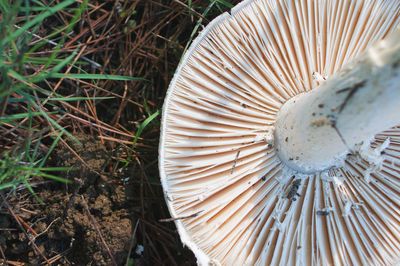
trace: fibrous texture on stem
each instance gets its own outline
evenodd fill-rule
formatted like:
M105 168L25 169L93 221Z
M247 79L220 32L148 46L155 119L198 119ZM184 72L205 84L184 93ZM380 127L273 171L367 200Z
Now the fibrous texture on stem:
M395 125L389 130L379 133L368 147L357 148L356 155L347 157L343 165L319 172L307 174L297 172L281 161L274 147L274 128L278 112L284 103L300 93L312 90L377 41L394 31L400 21L400 1L341 1L255 0L244 2L229 14L222 14L205 29L188 50L171 83L164 106L161 134L159 168L164 191L172 217L177 218L176 223L183 242L193 250L201 264L212 262L229 265L246 263L250 265L351 265L396 264L400 258L400 128ZM381 156L381 160L369 160L374 156Z
M285 103L281 108L278 114L275 125L275 149L282 161L299 172L308 173L317 172L341 165L349 154L355 154L359 146L366 147L373 139L375 135L400 123L400 113L399 109L400 95L400 30L398 29L388 37L374 45L361 55L333 75L320 86L308 92L297 95ZM369 164L375 162L369 160Z

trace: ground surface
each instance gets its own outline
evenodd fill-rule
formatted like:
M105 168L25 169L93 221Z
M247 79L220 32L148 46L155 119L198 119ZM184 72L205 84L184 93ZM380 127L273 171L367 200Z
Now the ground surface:
M38 265L43 264L66 265L195 265L194 255L182 246L173 223L167 223L158 221L169 217L158 176L157 157L160 115L156 116L143 131L134 147L131 147L139 128L150 115L160 111L169 82L196 25L200 22L204 26L213 18L229 8L212 0L141 0L117 1L91 1L59 52L69 54L79 48L79 56L89 58L101 66L81 65L88 73L115 74L142 78L146 81L119 81L99 80L92 82L85 80L50 80L37 85L47 89L55 89L63 96L102 97L113 97L107 100L87 100L63 103L56 107L42 106L57 113L58 123L82 143L63 135L45 165L72 167L71 170L56 174L73 181L69 185L38 177L32 177L29 181L36 194L44 203L40 203L24 185L1 191L0 206L0 263L6 261L10 265ZM14 151L21 147L24 138L30 138L34 144L40 138L28 130L0 124L0 150ZM36 31L36 35L45 36L71 19L73 11L66 9L47 19ZM34 118L33 127L46 129L41 132L39 150L46 154L54 138L49 132L58 132L53 127L46 124L46 120ZM10 101L3 110L5 115L14 114L22 105ZM37 56L54 48L50 45L35 52ZM240 1L226 1L234 4ZM50 4L49 0L40 2Z
M20 231L17 223L10 213L0 216L0 225L4 231L0 236L0 241L3 245L7 258L11 261L27 262L34 265L49 262L55 262L63 264L88 265L113 265L112 255L117 265L122 265L126 263L129 253L133 252L132 256L134 265L147 265L155 263L159 259L161 263L167 263L169 257L161 250L156 251L161 255L156 259L139 251L145 244L134 238L133 230L138 234L136 224L140 224L140 219L134 214L139 211L139 206L135 206L134 201L136 187L128 182L115 182L93 172L102 172L109 159L105 146L85 134L75 136L82 142L82 146L71 141L72 147L92 170L82 165L73 153L61 146L56 151L57 160L64 166L72 166L78 170L66 172L67 177L75 182L71 185L67 186L44 181L36 191L37 195L46 203L42 205L31 195L22 191L17 193L8 201L14 213L30 227L26 234ZM143 221L166 235L168 241L176 246L173 260L177 262L187 264L193 263L193 256L179 244L173 226L159 224L157 220L149 221ZM165 208L159 204L149 204L145 208L157 214L165 213ZM152 244L159 248L158 239L149 240ZM36 246L32 247L29 240L33 240Z

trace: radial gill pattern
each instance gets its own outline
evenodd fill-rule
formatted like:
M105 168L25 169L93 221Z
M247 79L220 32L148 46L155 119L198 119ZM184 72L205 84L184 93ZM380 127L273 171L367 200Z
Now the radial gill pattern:
M160 173L167 201L184 243L194 250L200 264L210 260L226 265L391 265L400 262L400 128L396 127L376 136L376 141L371 144L371 150L382 152L384 160L379 167L370 165L365 161L349 157L344 166L313 175L299 175L281 163L274 150L272 133L277 113L284 102L295 95L312 89L377 40L382 39L397 27L400 21L400 0L376 1L280 0L257 0L245 2L231 12L222 15L211 23L194 42L184 58L170 86L164 107L160 151Z

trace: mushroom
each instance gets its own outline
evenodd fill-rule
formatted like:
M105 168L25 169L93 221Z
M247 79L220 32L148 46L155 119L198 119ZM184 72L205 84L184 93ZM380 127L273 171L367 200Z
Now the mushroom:
M248 265L393 265L400 263L400 113L398 109L400 69L400 34L397 28L400 21L400 1L388 0L375 1L248 0L212 21L195 40L179 65L168 90L163 109L159 155L160 176L167 204L183 242L195 253L199 264Z

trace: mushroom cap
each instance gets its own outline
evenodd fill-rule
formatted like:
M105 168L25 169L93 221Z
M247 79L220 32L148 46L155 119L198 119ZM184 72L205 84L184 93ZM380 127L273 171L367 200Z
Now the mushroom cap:
M400 21L400 0L353 1L248 0L216 18L200 33L183 58L169 87L163 109L159 155L160 176L167 204L183 242L194 252L200 264L299 265L392 265L400 263L400 126L394 127L375 136L375 140L368 147L360 147L359 153L366 157L376 156L373 164L350 155L343 165L313 174L299 174L281 162L273 146L273 133L276 116L284 102L298 94L313 89L376 41L385 37L397 27Z

